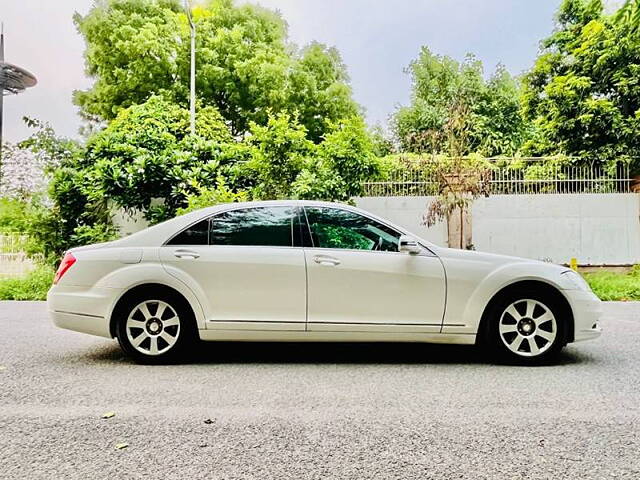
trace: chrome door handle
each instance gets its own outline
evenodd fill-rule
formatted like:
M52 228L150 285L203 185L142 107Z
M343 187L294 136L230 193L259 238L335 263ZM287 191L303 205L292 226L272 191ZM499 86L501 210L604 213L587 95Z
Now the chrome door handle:
M174 256L178 258L192 258L194 259L199 258L200 255L197 252L189 250L178 250L174 251Z
M314 262L321 265L333 266L337 266L341 263L339 259L332 257L324 255L317 255L313 257Z

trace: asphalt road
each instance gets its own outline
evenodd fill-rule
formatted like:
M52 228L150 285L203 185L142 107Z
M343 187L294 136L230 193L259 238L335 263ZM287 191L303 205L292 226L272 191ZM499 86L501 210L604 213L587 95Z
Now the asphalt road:
M156 367L135 365L122 356L116 342L59 330L49 323L43 303L0 302L0 477L14 479L201 478L224 479L418 478L461 479L640 478L640 304L606 304L605 333L599 340L569 346L557 366L530 368L490 365L470 347L407 345L208 344L200 349L194 364ZM109 411L116 412L111 419L100 418ZM118 451L120 442L129 446Z

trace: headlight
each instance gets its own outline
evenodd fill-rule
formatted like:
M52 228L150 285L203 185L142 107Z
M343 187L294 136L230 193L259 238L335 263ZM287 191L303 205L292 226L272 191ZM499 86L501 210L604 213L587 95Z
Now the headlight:
M578 273L572 270L567 271L562 273L562 277L566 280L572 285L574 289L585 291L591 291L590 287L586 280Z

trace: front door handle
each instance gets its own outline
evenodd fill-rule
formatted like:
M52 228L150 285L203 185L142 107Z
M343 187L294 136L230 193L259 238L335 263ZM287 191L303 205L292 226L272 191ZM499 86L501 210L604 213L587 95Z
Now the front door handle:
M178 250L174 251L174 256L178 258L190 258L195 259L199 258L200 255L196 252L191 250Z
M336 266L340 264L341 263L339 259L325 255L317 255L313 257L314 262L321 265L332 266Z

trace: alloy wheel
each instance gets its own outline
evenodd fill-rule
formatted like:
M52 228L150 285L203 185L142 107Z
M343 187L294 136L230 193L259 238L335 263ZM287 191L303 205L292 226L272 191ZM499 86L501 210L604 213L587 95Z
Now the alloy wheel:
M540 301L531 299L520 299L510 304L501 315L499 325L499 333L502 341L509 350L517 355L525 357L533 357L541 355L549 349L554 343L558 334L557 323L552 311Z
M180 332L180 319L173 307L164 301L158 300L146 300L132 309L126 322L126 335L131 345L139 352L151 356L160 355L168 351L177 343Z

